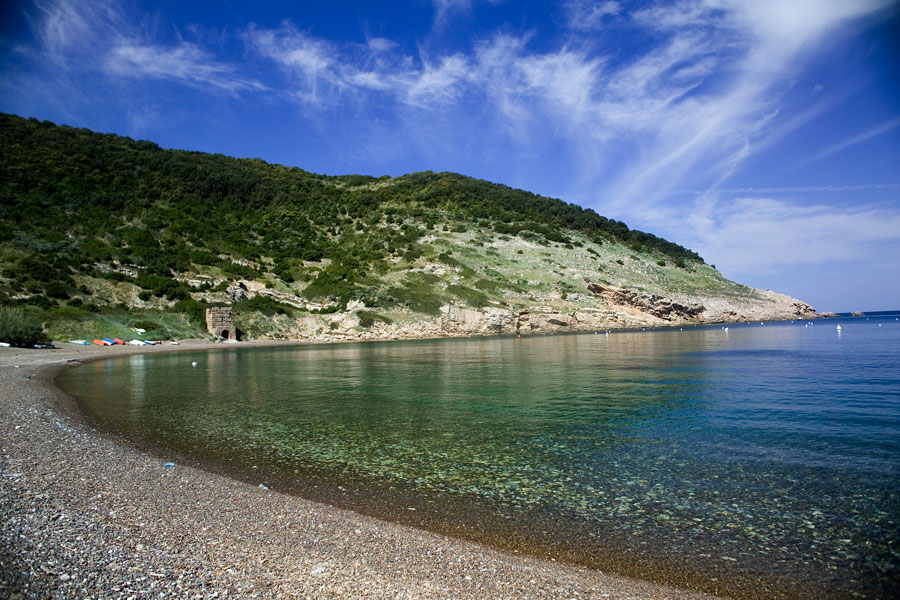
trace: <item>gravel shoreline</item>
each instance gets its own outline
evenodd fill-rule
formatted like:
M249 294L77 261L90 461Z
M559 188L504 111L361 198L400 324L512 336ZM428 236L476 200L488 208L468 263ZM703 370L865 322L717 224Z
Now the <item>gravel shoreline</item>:
M67 347L54 350L0 349L0 598L412 598L577 598L706 599L710 596L540 559L516 555L264 489L209 472L185 466L164 467L165 457L150 454L90 426L71 401L50 382L61 368L89 360L138 353L222 347L205 341L175 346L132 348Z

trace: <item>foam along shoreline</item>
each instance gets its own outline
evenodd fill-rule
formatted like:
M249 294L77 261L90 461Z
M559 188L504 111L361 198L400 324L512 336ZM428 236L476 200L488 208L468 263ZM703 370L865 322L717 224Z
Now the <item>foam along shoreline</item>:
M229 596L269 598L307 597L320 598L574 598L700 599L713 597L541 559L500 552L488 547L384 521L185 466L166 467L167 457L146 453L116 437L99 432L80 415L73 400L55 388L51 380L62 368L87 361L140 353L222 348L209 342L186 342L179 346L127 347L75 346L52 350L1 349L0 354L0 472L0 595L21 598L152 595Z

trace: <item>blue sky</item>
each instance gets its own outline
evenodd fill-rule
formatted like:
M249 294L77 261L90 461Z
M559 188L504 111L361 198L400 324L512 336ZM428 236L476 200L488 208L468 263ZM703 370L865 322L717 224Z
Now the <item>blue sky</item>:
M128 2L41 0L2 3L0 18L0 111L155 141L163 146L258 158L328 174L402 174L421 170L454 171L573 202L696 250L730 279L802 298L821 311L900 309L900 5L888 0L698 0L669 2L415 0L388 2Z

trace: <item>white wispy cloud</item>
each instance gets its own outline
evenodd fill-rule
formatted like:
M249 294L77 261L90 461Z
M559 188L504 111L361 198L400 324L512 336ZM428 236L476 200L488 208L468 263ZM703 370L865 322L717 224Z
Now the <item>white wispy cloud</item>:
M443 58L436 64L425 63L421 70L409 73L404 78L395 80L399 83L398 87L405 91L405 97L408 102L421 106L426 102L435 103L452 101L467 78L468 72L468 61L462 55L453 55Z
M791 193L811 193L834 192L861 191L886 190L900 190L900 183L893 183L889 184L871 184L847 185L794 186L766 188L740 188L722 189L721 191L725 193L735 193L739 194L743 193L764 194Z
M86 3L69 0L40 0L34 4L34 10L26 13L38 43L37 52L46 56L57 66L59 77L65 77L73 72L102 71L111 76L135 79L144 78L178 81L193 86L235 92L266 87L254 78L241 76L236 65L216 57L214 53L197 44L180 39L169 42L159 42L153 33L153 29L128 13L123 4L102 0Z
M783 2L761 1L747 2L682 2L652 7L634 14L634 21L668 36L667 47L649 51L645 57L620 71L619 77L637 69L641 75L625 79L633 82L617 106L628 121L640 122L647 134L636 161L604 192L615 199L611 205L616 211L646 209L659 202L690 177L712 187L754 153L757 142L762 143L785 122L777 116L778 101L790 87L801 53L825 32L851 17L869 13L884 2ZM694 80L681 86L672 75L675 64L698 70Z
M185 42L172 46L165 46L135 43L129 40L124 40L109 49L104 66L107 71L114 74L127 77L163 79L180 81L194 85L210 86L234 92L247 89L264 89L263 85L256 81L243 79L235 74L234 70L230 65L217 61L205 51L195 45Z
M456 12L465 12L471 10L472 0L432 0L432 4L434 8L435 15L434 20L436 26L440 27L445 25L452 14Z
M246 37L251 47L261 55L270 59L287 71L296 80L292 93L310 103L329 102L348 82L340 73L346 69L337 59L337 51L326 42L308 35L300 31L291 22L284 22L279 29L273 30L250 25ZM377 78L369 80L362 78L355 79L351 77L348 81L362 87L378 87Z
M390 51L397 47L397 43L389 39L381 37L372 37L367 42L368 47L374 52L382 53Z
M618 15L622 12L622 3L614 0L599 1L593 0L572 0L565 3L564 7L569 27L576 30L592 30L599 29L607 18Z
M434 11L434 28L441 29L447 26L453 17L460 14L470 14L474 4L481 2L485 2L489 4L500 4L506 0L430 0Z
M821 185L799 186L765 187L719 188L715 191L722 194L752 194L756 195L779 194L785 194L824 193L828 192L841 193L851 191L865 191L900 190L900 183L871 183L869 184L843 185ZM681 189L674 192L680 195L692 195L699 196L707 192L697 189Z
M88 6L74 0L37 0L33 6L34 10L25 13L37 40L39 41L39 51L46 54L54 61L61 64L69 63L72 56L91 48L97 40L99 31L115 31L129 26L128 21L113 2L98 0Z
M853 146L860 144L900 126L900 118L896 118L887 121L858 134L828 146L819 151L812 154L799 161L792 166L792 169L796 169L818 161L842 151Z
M290 75L291 83L287 93L313 107L328 107L340 102L344 97L376 92L387 94L400 104L424 107L452 101L470 80L470 60L461 54L442 55L432 60L425 56L414 58L393 53L397 46L381 40L367 44L370 54L360 57L353 46L342 47L331 44L300 31L291 22L284 22L277 31L252 25L245 36L249 46L262 56L272 61Z
M730 276L744 276L776 271L786 265L808 265L844 262L867 258L880 244L900 242L900 210L874 205L844 208L824 204L806 205L772 198L738 197L724 202L714 199L706 199L691 218L698 236L696 249L708 256L715 256L717 265Z

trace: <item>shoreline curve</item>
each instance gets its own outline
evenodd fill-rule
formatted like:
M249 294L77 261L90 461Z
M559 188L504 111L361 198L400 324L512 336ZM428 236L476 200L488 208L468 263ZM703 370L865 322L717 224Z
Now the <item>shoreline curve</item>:
M19 598L186 595L191 597L320 598L623 598L698 600L714 596L504 551L269 490L219 474L188 466L164 467L165 459L93 426L71 398L52 384L56 374L66 367L90 361L148 353L299 344L295 342L243 342L236 346L186 340L179 346L104 348L77 347L48 350L1 349L0 363L0 473L0 595Z

